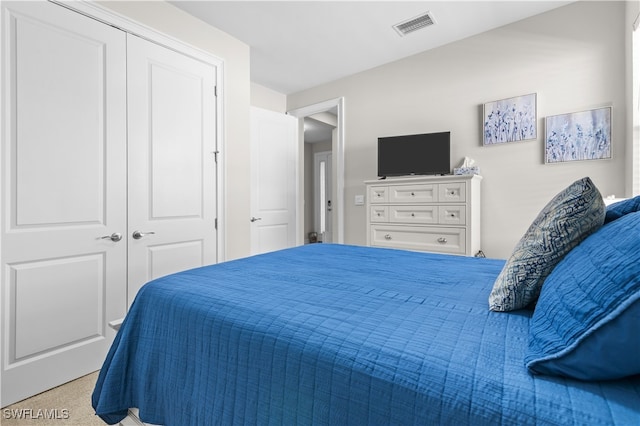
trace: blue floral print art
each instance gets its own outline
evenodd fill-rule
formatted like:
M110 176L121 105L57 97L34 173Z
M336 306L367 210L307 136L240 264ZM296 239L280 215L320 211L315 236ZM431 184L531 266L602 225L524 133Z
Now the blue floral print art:
M484 105L483 136L483 145L492 145L533 139L537 139L536 98L536 94L530 94L488 103Z
M611 158L611 107L606 107L586 111L546 117L545 154L545 162L550 163L584 160L606 159Z

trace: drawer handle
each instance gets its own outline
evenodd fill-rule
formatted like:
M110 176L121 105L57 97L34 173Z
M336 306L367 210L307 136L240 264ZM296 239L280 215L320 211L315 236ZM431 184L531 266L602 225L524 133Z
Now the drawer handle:
M411 192L411 196L415 196L415 193L413 192Z
M387 240L391 240L391 235L389 234L387 234L383 237Z
M380 211L379 213L378 211L377 216L380 217L381 215Z
M447 239L445 237L441 237L437 239L438 242L442 244L443 244L447 243Z
M411 213L411 217L415 217L415 213Z

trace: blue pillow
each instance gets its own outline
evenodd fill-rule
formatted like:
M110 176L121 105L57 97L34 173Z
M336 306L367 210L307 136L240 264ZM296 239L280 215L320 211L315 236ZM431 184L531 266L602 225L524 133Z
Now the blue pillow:
M603 222L608 223L621 217L627 214L640 211L640 195L635 197L609 205L606 209L605 221Z
M559 375L584 380L609 380L640 374L640 212L628 214L604 226L570 252L548 277L544 284L530 324L529 343L525 363L530 372L537 374Z
M586 177L573 183L557 195L543 208L519 242L495 282L489 298L490 309L494 311L509 311L524 308L535 303L540 293L544 280L562 258L573 248L604 223L605 205L600 193L591 180Z

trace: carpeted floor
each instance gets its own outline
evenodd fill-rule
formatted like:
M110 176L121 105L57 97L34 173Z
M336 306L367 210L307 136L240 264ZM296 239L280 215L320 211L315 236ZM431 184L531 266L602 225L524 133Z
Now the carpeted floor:
M45 426L64 426L68 425L81 426L104 426L105 424L96 416L91 404L91 395L97 379L97 372L96 372L58 387L2 409L0 415L0 425L5 426L28 426L32 425Z

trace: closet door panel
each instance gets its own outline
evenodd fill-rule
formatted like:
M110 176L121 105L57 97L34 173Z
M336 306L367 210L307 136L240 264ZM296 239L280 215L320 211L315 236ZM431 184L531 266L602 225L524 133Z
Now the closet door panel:
M2 3L3 104L2 111L5 127L2 134L2 210L1 252L2 388L2 406L21 399L99 369L115 334L106 324L123 316L126 309L126 240L111 239L113 233L126 233L126 40L123 32L49 2Z
M27 19L15 19L15 53L16 89L20 99L15 105L16 130L19 138L14 139L16 160L16 179L21 195L16 198L16 226L99 223L104 221L103 203L104 193L104 141L105 110L104 75L105 61L103 44L76 33ZM47 40L47 49L42 49L43 40ZM37 54L21 54L25 52L37 52Z
M153 144L150 156L150 177L152 184L150 198L152 220L182 217L203 218L203 164L202 160L203 148L203 137L206 131L202 116L204 83L200 77L179 69L175 69L160 63L149 63L151 95L149 100L151 140Z
M133 300L138 289L149 280L171 273L216 262L216 165L215 161L216 141L215 84L216 67L134 36L128 35L128 42L129 191L129 305Z

